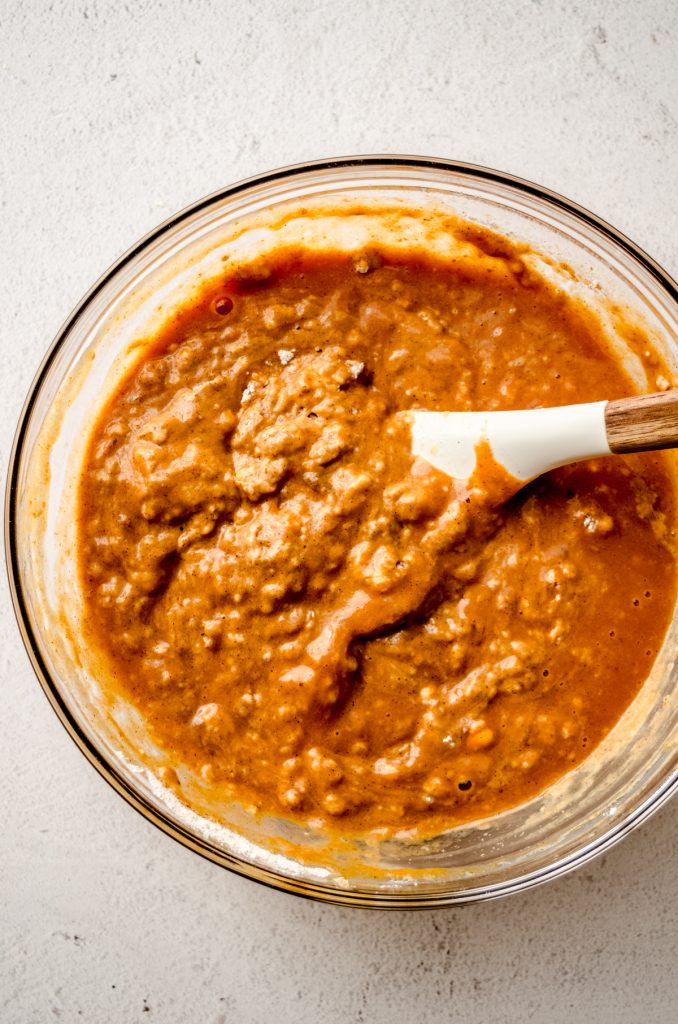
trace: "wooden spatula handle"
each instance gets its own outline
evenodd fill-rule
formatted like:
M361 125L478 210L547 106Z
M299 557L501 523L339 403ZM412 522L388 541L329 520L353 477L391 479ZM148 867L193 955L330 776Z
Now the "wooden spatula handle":
M609 446L613 453L628 453L674 447L678 447L678 388L663 392L610 401L605 408L605 424Z

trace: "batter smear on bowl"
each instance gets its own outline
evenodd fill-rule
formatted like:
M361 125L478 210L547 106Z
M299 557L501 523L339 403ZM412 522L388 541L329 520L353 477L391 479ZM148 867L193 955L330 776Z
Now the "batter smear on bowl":
M169 764L196 772L206 786L264 812L320 823L348 832L412 830L425 837L472 818L487 816L531 798L585 757L613 726L647 677L667 629L675 598L675 509L669 462L658 454L593 461L555 471L499 504L479 473L467 491L410 454L409 428L397 412L416 408L460 410L526 408L622 397L636 391L591 312L529 271L517 250L488 243L476 232L477 258L454 262L375 249L360 255L289 250L211 282L152 339L102 410L92 433L80 485L80 559L88 638L105 657L109 687L134 703Z

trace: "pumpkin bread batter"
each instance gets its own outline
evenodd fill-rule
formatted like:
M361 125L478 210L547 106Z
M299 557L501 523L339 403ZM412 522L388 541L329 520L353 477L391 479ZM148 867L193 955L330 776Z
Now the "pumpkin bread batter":
M518 253L480 252L477 266L377 251L358 256L283 251L255 271L213 281L154 337L101 412L95 425L81 477L80 552L89 639L106 658L110 688L134 702L170 763L191 766L205 782L264 812L331 825L345 832L412 830L422 836L525 802L579 762L610 730L643 683L663 640L675 599L674 501L668 461L661 454L599 460L554 471L500 504L479 473L466 491L409 454L408 423L396 412L414 408L462 410L524 408L621 397L636 391L588 310L528 272Z

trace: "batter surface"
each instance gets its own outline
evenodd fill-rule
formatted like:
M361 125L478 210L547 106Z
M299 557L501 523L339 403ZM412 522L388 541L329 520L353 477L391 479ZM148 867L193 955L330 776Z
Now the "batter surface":
M664 455L598 460L553 472L501 504L482 481L465 491L409 454L408 427L396 412L416 408L460 410L524 408L621 397L635 391L590 313L528 272L519 254L492 249L461 265L373 251L355 256L285 252L252 270L213 282L154 338L98 416L80 481L80 560L89 638L105 656L109 687L134 702L169 762L195 769L205 783L265 812L328 823L347 832L412 829L425 836L473 817L486 816L530 798L586 756L611 728L645 680L664 636L675 599L673 492Z

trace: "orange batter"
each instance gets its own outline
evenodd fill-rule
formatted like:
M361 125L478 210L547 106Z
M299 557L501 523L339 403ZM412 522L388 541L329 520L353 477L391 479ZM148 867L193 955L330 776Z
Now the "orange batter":
M110 687L131 699L145 719L152 737L176 765L189 765L208 783L263 811L328 823L344 831L413 829L423 836L527 800L586 756L614 724L643 683L662 642L675 600L674 502L667 461L662 454L611 458L564 468L539 480L502 505L483 484L462 493L444 476L410 457L408 429L396 412L414 408L462 410L524 408L621 397L635 390L588 311L530 274L509 246L486 252L477 267L372 252L355 258L284 252L253 274L213 282L154 338L101 413L94 428L81 479L80 550L90 641L106 655Z

